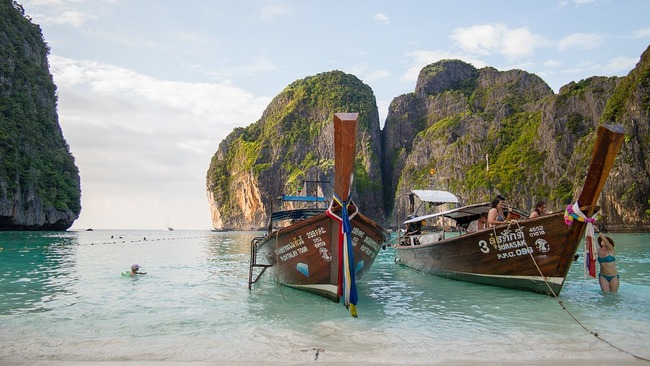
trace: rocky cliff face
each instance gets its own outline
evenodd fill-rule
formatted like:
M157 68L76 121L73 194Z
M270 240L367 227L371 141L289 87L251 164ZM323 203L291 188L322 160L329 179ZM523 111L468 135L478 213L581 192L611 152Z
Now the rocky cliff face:
M632 71L617 84L611 96L607 101L601 118L602 122L621 124L625 127L626 139L604 192L601 203L603 207L603 212L607 215L606 220L611 223L614 229L626 231L650 231L650 173L650 46L642 55L640 61Z
M647 196L650 173L648 160L650 85L650 70L647 50L638 66L625 78L594 77L564 86L556 96L539 77L519 70L501 72L492 68L474 69L471 65L455 60L442 61L426 67L420 72L415 92L395 98L391 105L382 135L383 154L394 158L382 165L387 178L384 182L385 200L393 225L407 214L407 202L399 195L414 189L449 189L467 203L487 202L498 193L506 195L512 204L529 209L540 199L546 200L551 210L561 210L574 201L582 187L585 169L590 156L596 127L602 123L624 124L628 136L606 185L601 201L606 222L614 230L646 230L650 229L649 205Z
M0 230L64 230L70 227L80 214L80 184L79 173L60 128L56 111L56 89L49 71L47 57L49 50L43 39L40 28L25 18L23 9L12 0L0 0L0 88Z
M339 112L359 112L356 166L352 197L364 214L378 221L383 221L382 187L380 169L381 155L379 122L375 98L370 88L354 76L337 71L331 71L296 81L283 90L269 105L260 119L249 127L236 129L220 145L210 164L207 176L207 191L212 213L212 223L215 228L244 229L264 227L267 223L272 199L283 194L296 195L299 189L306 189L309 195L314 190L331 198L333 187L333 114ZM322 181L326 184L312 184L308 181Z
M294 83L277 96L257 122L245 129L238 129L222 142L208 172L208 191L215 227L242 228L263 226L266 222L271 196L294 192L297 181L307 179L331 179L331 114L338 111L360 111L362 118L358 148L360 154L355 180L355 200L373 219L386 225L396 225L407 213L408 203L402 194L414 189L445 189L457 194L465 204L489 201L498 193L505 195L512 204L530 210L537 200L545 200L552 211L562 210L576 199L583 184L584 172L591 154L596 126L603 123L623 124L627 137L601 198L605 222L614 230L650 231L650 204L647 193L650 187L650 51L646 50L636 68L627 77L593 77L565 85L556 95L540 77L521 70L499 71L490 67L479 69L459 60L443 60L421 69L414 92L396 97L390 105L384 129L379 132L376 108L371 90L352 76L336 72L317 75ZM360 100L356 103L332 103L331 93L336 94L336 100Z

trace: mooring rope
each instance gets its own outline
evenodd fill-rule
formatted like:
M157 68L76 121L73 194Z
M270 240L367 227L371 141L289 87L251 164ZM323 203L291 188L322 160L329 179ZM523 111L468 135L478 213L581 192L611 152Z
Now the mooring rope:
M602 338L597 332L593 331L588 328L572 314L569 310L559 298L548 282L545 275L542 272L532 253L533 253L527 242L525 235L524 236L523 243L525 244L528 253L538 272L551 293L563 310L567 312L572 319L581 327L586 331L595 337L599 340L620 351L629 355L637 359L650 362L650 359L645 358L634 354L631 352L621 348ZM511 221L508 226L507 231L513 222L516 223L518 230L522 230L520 225L518 221ZM495 233L496 236L496 230Z

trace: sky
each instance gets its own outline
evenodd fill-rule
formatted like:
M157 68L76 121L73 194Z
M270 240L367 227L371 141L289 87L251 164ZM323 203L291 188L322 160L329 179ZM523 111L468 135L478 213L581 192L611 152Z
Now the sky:
M501 70L521 69L539 76L557 93L561 86L593 76L625 76L633 69L650 42L650 1L642 0L502 0L448 1L426 0L337 0L319 1L295 0L18 0L34 23L39 24L50 50L49 65L57 87L59 123L80 171L82 191L82 212L71 229L145 229L208 230L212 227L206 191L206 172L220 142L237 127L245 127L257 121L274 96L295 80L336 69L353 74L373 89L379 109L382 128L392 98L414 91L419 71L426 65L444 59L459 59L480 68L489 66Z

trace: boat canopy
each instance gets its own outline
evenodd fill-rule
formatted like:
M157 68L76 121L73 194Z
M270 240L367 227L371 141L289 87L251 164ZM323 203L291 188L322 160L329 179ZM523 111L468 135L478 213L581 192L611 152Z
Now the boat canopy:
M406 220L403 224L407 224L424 220L441 216L454 220L457 224L459 226L466 224L474 220L478 219L481 213L486 213L490 210L491 206L490 202L476 204L460 207L436 213L416 217ZM522 210L514 208L509 208L510 211L521 217L528 217L528 213Z
M286 220L302 220L307 219L320 214L327 210L324 208L305 208L303 209L297 209L282 211L273 212L271 216L271 222L281 221Z
M327 198L320 196L294 196L282 195L282 196L278 198L283 201L307 202L325 202Z
M414 190L411 192L418 196L419 199L424 202L436 204L453 203L459 203L458 199L455 195L451 193L446 191L436 190Z
M404 222L404 224L421 221L424 220L441 216L455 220L459 225L467 221L472 221L482 213L487 213L491 207L491 203L481 203L472 205L460 207L444 211L412 218Z

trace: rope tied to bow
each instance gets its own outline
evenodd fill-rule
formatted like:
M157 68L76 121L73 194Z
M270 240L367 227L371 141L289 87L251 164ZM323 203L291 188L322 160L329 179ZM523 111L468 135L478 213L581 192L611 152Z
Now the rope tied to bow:
M580 209L578 202L576 202L572 205L568 205L564 213L565 224L571 226L575 220L586 223L584 252L585 264L585 271L584 273L585 277L589 277L596 278L596 261L598 256L596 246L594 243L594 225L599 217L598 212L591 217L587 217Z
M354 213L350 214L348 208L352 203L351 199L347 201L343 201L335 194L331 203L327 211L328 216L341 222L338 243L339 262L338 271L338 288L337 292L338 296L343 296L344 304L349 310L353 317L357 317L356 307L358 300L358 295L356 286L354 266L354 256L352 242L352 226L350 220L359 213L357 208ZM334 202L341 206L341 216L336 215L332 210Z

